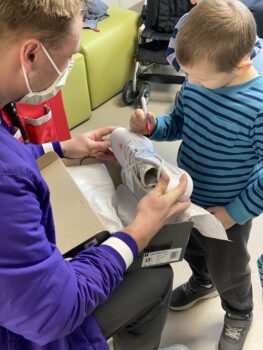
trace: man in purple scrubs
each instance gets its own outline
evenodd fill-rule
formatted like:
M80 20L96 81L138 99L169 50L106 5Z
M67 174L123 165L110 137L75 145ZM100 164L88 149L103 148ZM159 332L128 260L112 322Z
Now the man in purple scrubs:
M158 348L168 309L172 282L172 272L168 266L125 273L134 258L164 224L169 216L188 207L189 203L175 203L186 187L186 179L182 178L180 185L173 192L165 193L169 179L163 177L154 190L140 202L134 222L113 235L100 246L81 251L71 262L65 261L55 244L55 231L49 197L49 190L38 169L36 159L52 148L62 157L75 158L90 156L110 159L108 149L112 144L108 141L102 141L102 137L112 132L113 128L105 128L90 132L72 140L46 145L24 145L13 136L0 114L0 268L0 350L108 350L106 339L114 336L114 348L118 350L154 350ZM72 55L79 50L82 21L81 12L84 2L79 0L0 0L0 110L12 101L37 104L54 95L64 83L71 68ZM173 346L173 350L185 347Z

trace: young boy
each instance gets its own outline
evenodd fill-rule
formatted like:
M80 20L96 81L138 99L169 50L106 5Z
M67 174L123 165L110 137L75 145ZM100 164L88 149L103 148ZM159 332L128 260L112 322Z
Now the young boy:
M174 30L170 39L167 50L167 60L172 67L178 72L180 71L180 66L176 58L175 51L175 46L176 36L179 29L188 14L187 12L185 15L183 15L175 26ZM257 56L261 49L261 44L258 37L256 39L255 45L250 55L252 59ZM192 5L196 5L202 0L189 0Z
M253 307L251 279L247 246L252 219L263 212L263 79L254 68L250 56L256 40L256 25L253 16L246 6L237 0L202 0L187 16L181 26L176 38L176 56L181 67L189 77L180 91L178 104L170 114L156 118L151 112L146 115L139 109L132 114L130 125L132 131L145 134L145 122L150 123L152 132L150 138L154 140L183 140L178 155L178 165L190 174L194 183L194 190L191 198L192 202L205 208L219 219L227 231L229 241L221 241L203 237L197 230L193 230L185 257L192 270L192 276L188 282L172 291L171 310L185 310L200 300L212 297L219 293L221 298L222 306L225 311L224 327L219 342L219 350L241 350L252 322L252 311Z

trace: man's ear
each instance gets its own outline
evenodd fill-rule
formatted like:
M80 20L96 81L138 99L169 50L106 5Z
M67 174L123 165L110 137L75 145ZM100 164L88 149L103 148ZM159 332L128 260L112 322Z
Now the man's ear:
M237 75L241 75L248 69L252 66L252 62L249 55L247 55L243 57L235 69L236 76Z
M28 72L33 69L34 69L35 64L38 59L39 53L41 49L40 43L36 40L31 39L33 40L28 40L22 44L20 51L20 58L21 62L25 68L27 72Z

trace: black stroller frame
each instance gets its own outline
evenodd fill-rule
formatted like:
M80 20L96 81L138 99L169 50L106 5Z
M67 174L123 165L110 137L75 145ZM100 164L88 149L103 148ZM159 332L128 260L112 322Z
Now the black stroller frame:
M141 98L144 97L147 105L149 103L151 90L149 82L154 82L164 84L183 84L185 79L183 75L153 73L154 69L159 66L169 65L166 57L166 53L169 41L175 25L181 17L192 8L189 0L144 0L144 4L142 9L138 33L138 43L135 58L135 68L133 76L133 80L128 81L124 87L122 95L123 102L128 105L133 103L141 105ZM158 20L153 22L153 18L158 13L162 18L162 25L158 27ZM160 13L161 3L165 3L166 8L163 9L163 13ZM164 18L167 17L167 25L164 25Z

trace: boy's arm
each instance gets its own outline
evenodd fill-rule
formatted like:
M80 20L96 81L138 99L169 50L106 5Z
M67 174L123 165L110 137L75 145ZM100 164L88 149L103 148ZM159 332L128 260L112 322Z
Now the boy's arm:
M256 165L251 173L250 181L249 179L247 186L243 192L233 201L227 205L225 207L228 213L233 219L233 220L239 224L243 224L244 223L251 218L259 216L263 211L263 173L262 164L259 163L257 167ZM253 127L251 128L250 135L251 142L254 149L259 158L259 160L263 161L263 109L258 114L255 120Z
M169 114L167 115L157 117L157 124L154 130L150 136L150 140L165 141L171 141L178 140L182 138L182 132L184 120L183 103L183 92L184 84L179 93L179 95L177 104Z

